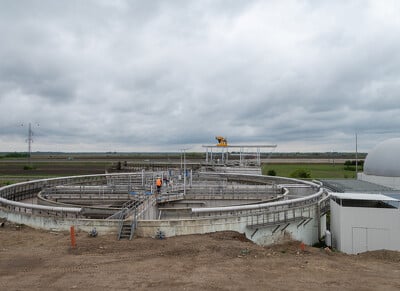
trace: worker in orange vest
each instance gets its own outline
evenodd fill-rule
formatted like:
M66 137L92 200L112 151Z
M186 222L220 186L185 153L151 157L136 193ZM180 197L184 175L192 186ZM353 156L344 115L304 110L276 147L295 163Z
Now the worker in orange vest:
M159 194L161 189L162 184L162 180L159 176L156 181L157 191L158 195Z

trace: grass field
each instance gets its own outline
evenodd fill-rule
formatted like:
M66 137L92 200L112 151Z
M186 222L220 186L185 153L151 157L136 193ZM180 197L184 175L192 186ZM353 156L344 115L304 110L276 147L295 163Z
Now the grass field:
M66 160L62 161L58 160L40 161L32 161L31 166L27 160L16 159L14 160L0 161L0 186L27 180L67 176L93 174L104 174L107 168L108 168L112 165L112 161L99 160L97 161L68 161Z
M269 170L274 170L277 176L290 177L296 170L303 169L310 174L310 178L314 179L329 178L335 178L339 179L348 178L355 178L355 171L345 170L345 166L342 164L281 164L271 164L267 165L263 165L262 172L266 176Z
M70 158L69 155L37 155L32 158L32 167L29 167L29 160L26 158L9 158L3 157L0 161L0 186L21 181L43 178L78 175L93 174L102 174L114 164L118 162L128 161L128 163L139 163L145 161L165 161L163 162L179 161L180 157L179 154L171 154L163 156L159 154L147 155L136 154L126 155L94 155L75 155ZM329 178L355 178L355 171L347 170L342 163L322 163L318 164L314 163L278 163L276 164L267 164L262 167L263 174L267 175L269 170L274 170L277 176L289 177L293 177L293 172L301 170L309 174L308 178L314 179ZM192 162L199 162L203 161L202 156L192 156Z

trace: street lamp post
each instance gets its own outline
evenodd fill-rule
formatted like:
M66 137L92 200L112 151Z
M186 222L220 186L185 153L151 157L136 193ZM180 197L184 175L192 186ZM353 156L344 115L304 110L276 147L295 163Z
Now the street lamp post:
M355 144L356 153L356 157L355 155L356 161L356 174L355 178L357 181L358 171L358 142L357 131L355 134L355 139L356 145Z

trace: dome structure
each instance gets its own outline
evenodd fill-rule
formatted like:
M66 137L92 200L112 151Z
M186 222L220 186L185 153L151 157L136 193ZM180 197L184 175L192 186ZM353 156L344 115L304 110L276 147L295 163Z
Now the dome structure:
M364 165L364 174L368 175L388 177L400 177L400 138L393 138L382 142L370 151L367 156Z

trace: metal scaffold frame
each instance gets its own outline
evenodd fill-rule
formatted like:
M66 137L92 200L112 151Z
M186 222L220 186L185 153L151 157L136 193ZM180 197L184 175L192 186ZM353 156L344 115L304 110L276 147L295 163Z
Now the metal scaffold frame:
M274 149L278 146L275 144L268 145L229 145L225 146L215 145L203 145L202 147L206 149L206 161L205 159L206 164L214 164L213 149L220 149L219 154L217 151L219 150L214 151L215 155L220 155L221 159L219 160L218 164L226 164L229 160L229 149L239 149L239 154L236 153L235 155L239 155L239 164L242 166L245 162L245 157L249 155L255 156L255 161L258 166L262 165L261 164L261 159L262 149Z

